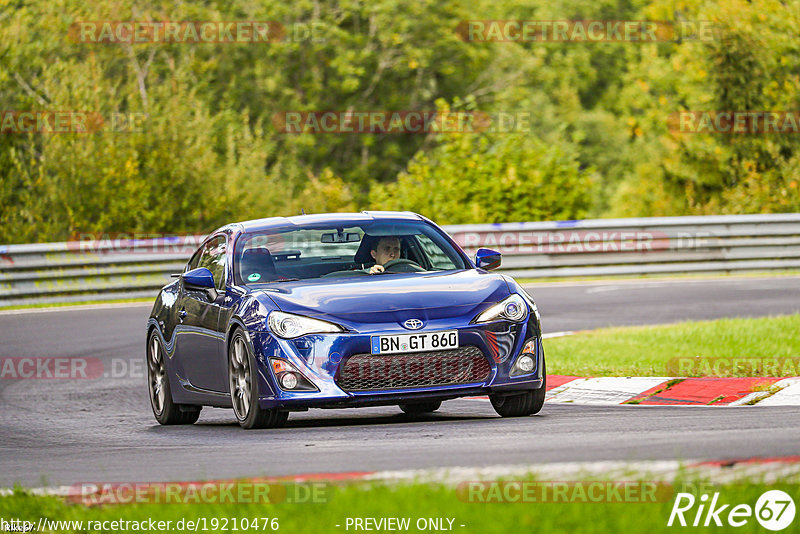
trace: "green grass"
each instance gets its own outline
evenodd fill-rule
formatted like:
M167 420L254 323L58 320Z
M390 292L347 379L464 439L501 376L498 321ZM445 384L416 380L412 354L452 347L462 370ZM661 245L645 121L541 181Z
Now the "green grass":
M77 504L67 504L58 498L18 494L0 499L0 518L21 518L37 523L40 517L58 520L102 521L119 519L140 521L148 519L176 522L182 518L189 520L205 519L210 532L222 531L221 527L211 529L211 518L278 518L279 533L347 533L355 530L345 528L347 518L409 517L412 525L407 532L420 532L414 525L419 518L453 518L453 532L467 534L526 532L566 533L653 532L696 531L692 528L666 527L675 498L675 486L663 492L657 492L655 502L624 502L606 503L576 502L570 499L553 502L479 503L469 502L464 491L451 486L422 484L328 486L328 502L308 504L256 504L250 503L224 504L131 504L88 507ZM689 487L703 489L690 493L711 495L719 491L719 504L746 504L753 507L761 494L768 489L782 489L800 503L800 486L786 481L767 485L751 482L712 486L705 482L698 481L689 483ZM734 529L738 532L764 532L753 516L743 528ZM686 515L690 525L697 509L697 505ZM731 529L726 525L711 529L726 532ZM787 531L796 531L797 518ZM262 532L260 519L259 528L245 531ZM98 532L85 526L82 532ZM58 532L77 532L73 527ZM528 477L520 477L515 480L533 480ZM732 506L720 518L725 519Z
M715 362L709 358L720 358L730 364L720 368L719 376L776 376L773 358L792 358L780 361L777 371L788 371L777 376L795 376L800 374L800 314L784 316L750 319L727 319L654 326L607 328L544 341L548 372L552 374L586 376L701 376L719 373L707 373L709 367L698 363ZM761 362L733 362L735 358L762 358ZM755 363L767 364L765 368L759 368Z

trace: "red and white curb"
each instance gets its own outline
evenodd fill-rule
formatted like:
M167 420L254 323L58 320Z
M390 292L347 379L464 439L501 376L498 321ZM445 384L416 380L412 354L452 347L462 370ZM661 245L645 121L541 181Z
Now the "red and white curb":
M546 399L555 403L567 403L603 405L618 405L623 404L646 405L717 406L732 406L749 404L779 406L784 405L800 405L800 378L773 378L767 377L733 378L698 377L683 378L677 377L602 377L570 379L548 390Z
M779 378L771 377L727 378L705 377L598 377L592 378L557 375L547 375L547 385L546 402L556 404L606 405L633 405L730 406L752 405L767 406L800 406L800 377ZM486 396L468 398L472 400L486 400Z
M449 467L422 469L318 473L285 476L239 479L235 482L280 483L323 482L332 483L368 482L381 483L431 483L454 485L464 482L533 477L540 481L621 480L642 480L672 482L678 477L698 479L719 484L752 481L768 484L776 482L795 483L800 482L800 456L714 460L687 460L566 462L518 465L502 465L482 467ZM64 497L75 497L77 486L57 486L53 487L23 489L28 494ZM171 482L175 484L207 484L233 482L229 479L222 481ZM15 490L2 487L0 496L11 496Z
M790 378L780 379L771 385L772 390L778 391L770 395L771 391L763 392L754 392L743 398L729 404L732 405L755 403L762 406L800 405L800 377L792 377Z
M670 378L650 377L632 377L626 378L608 377L600 378L575 378L550 389L546 395L546 400L557 403L569 403L599 405L616 405L625 403L645 391L653 389L659 385L667 382Z
M574 376L548 375L546 401L552 403L567 403L597 405L624 405L737 406L745 405L778 406L800 406L800 377L759 377L737 378L703 377L682 378L678 377L607 377L587 378ZM581 332L564 331L543 334L542 338L552 338L568 336ZM489 397L481 396L470 399L486 399Z
M677 477L688 475L717 483L725 483L749 480L756 480L766 483L800 481L800 456L788 457L736 459L707 461L703 460L611 461L583 462L563 462L543 464L515 465L503 465L484 467L455 467L411 470L381 471L359 475L353 479L368 481L388 481L457 484L467 481L506 479L513 477L533 476L539 480L568 481L598 478L609 480L626 480L645 477L649 480L672 481Z

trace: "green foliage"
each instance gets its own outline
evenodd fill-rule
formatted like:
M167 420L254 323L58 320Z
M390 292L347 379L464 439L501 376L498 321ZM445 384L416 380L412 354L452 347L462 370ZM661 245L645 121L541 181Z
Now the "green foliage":
M550 146L533 136L514 133L458 133L450 135L442 135L435 148L417 154L409 164L407 172L401 173L396 182L373 188L371 200L373 204L389 209L405 209L423 213L436 214L437 221L443 224L532 220L558 220L585 216L591 207L592 177L590 173L579 169L575 156L556 146Z
M74 0L0 1L0 110L37 111L75 110L100 114L108 122L118 113L146 117L135 131L103 131L84 134L0 134L0 243L62 240L79 231L204 232L232 220L309 212L412 208L444 223L518 221L591 217L800 211L797 135L717 135L681 133L669 130L669 115L682 110L796 110L800 94L799 0L760 2L757 7L743 0L570 0L565 2L476 0L466 7L454 0L411 2L276 2L241 0L187 4L156 0L143 5L102 0L88 4ZM715 40L685 39L671 44L463 42L455 30L460 21L472 19L709 20L718 24ZM289 134L278 131L273 118L286 111L357 110L434 110L438 108L531 114L531 129L516 133L407 134ZM71 23L104 20L273 20L285 25L289 40L257 44L80 44L68 38Z
M627 77L623 101L629 102L626 112L641 131L639 144L650 160L642 160L639 167L620 184L611 210L614 215L661 215L778 212L800 211L800 192L798 188L798 134L693 134L668 131L665 113L685 110L796 111L800 92L800 43L791 34L800 22L799 2L766 1L753 4L739 0L722 2L698 1L681 3L678 9L671 0L654 1L644 12L650 18L678 17L682 19L711 21L715 26L715 38L711 40L688 40L679 44L652 47L646 51L647 59L632 66Z

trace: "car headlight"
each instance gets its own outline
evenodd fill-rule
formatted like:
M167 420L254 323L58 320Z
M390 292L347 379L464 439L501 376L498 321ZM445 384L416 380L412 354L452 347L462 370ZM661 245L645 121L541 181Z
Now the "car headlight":
M528 312L528 306L525 300L519 295L515 293L499 303L492 306L477 316L472 323L484 323L499 320L508 320L516 322L522 322L527 318Z
M538 308L533 298L529 295L523 290L522 294L523 298L527 301L531 308L537 320L541 323L541 317L539 313Z
M318 333L333 333L345 331L339 326L329 322L298 315L276 311L272 311L268 318L268 324L270 331L279 337L286 339L292 339L309 334Z

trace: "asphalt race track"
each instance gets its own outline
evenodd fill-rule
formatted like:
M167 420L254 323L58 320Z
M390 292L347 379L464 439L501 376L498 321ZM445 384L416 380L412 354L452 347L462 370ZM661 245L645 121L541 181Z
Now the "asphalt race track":
M436 414L414 419L391 407L350 410L318 410L292 414L286 428L260 431L242 431L229 410L205 409L198 423L190 427L159 427L152 415L147 397L144 362L145 325L149 304L99 309L0 313L0 357L92 356L103 360L110 377L91 380L0 380L0 487L69 484L78 482L188 480L229 477L456 466L483 466L565 461L664 459L719 459L800 454L800 407L758 407L726 408L547 405L539 416L519 419L500 419L486 400L448 400ZM800 276L703 280L612 282L538 285L529 287L541 310L545 332L587 329L611 325L658 323L737 316L761 316L800 312Z

